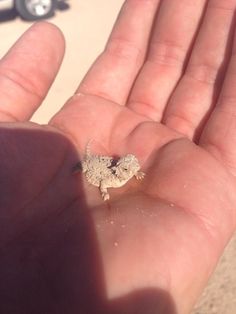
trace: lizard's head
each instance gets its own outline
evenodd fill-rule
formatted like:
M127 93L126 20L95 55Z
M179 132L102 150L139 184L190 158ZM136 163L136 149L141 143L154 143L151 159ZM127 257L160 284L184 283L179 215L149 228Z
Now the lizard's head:
M130 154L120 158L117 163L116 166L116 174L121 177L125 179L131 178L133 176L140 170L140 166L138 161L136 157L134 155Z

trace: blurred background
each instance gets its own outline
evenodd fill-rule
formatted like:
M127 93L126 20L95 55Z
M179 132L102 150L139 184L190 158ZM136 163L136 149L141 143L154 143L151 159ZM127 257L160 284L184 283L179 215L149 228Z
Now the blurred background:
M59 27L64 34L66 41L66 51L65 58L59 73L48 95L43 104L33 117L32 120L39 123L46 123L53 115L74 92L85 73L98 54L102 51L116 18L120 8L125 0L70 0L66 2L61 1L57 3L52 0L0 0L0 59L10 47L31 24L33 20L44 17ZM228 246L214 274L192 314L236 314L236 237L235 237ZM15 6L18 10L13 10L1 11L1 8Z
M70 0L66 2L59 2L59 7L55 9L55 13L53 17L47 20L57 25L62 31L65 37L66 43L66 51L65 58L57 78L54 83L46 99L43 104L31 120L41 123L46 123L49 119L75 91L79 83L91 64L97 56L103 49L119 10L124 1L122 0ZM22 20L17 11L0 12L0 59L9 48L26 29L30 26L32 22ZM47 0L32 0L35 1L49 1ZM5 0L0 0L0 9L1 7L1 1Z

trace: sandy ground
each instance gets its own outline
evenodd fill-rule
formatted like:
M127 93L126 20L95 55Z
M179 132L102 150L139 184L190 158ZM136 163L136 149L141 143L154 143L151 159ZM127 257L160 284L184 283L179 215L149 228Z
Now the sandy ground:
M70 0L69 4L70 8L64 11L57 11L56 16L49 20L56 24L62 31L66 39L66 43L67 47L64 62L58 76L41 108L37 111L32 120L41 123L46 123L50 118L63 104L73 93L89 67L96 57L102 50L116 17L123 0ZM192 314L236 314L236 235L227 248L212 278ZM4 54L14 41L29 27L30 23L24 22L18 17L11 19L2 20L0 15L0 57Z
M201 298L195 308L192 314L236 314L236 234L227 247L224 254L221 259L208 285L203 293Z
M46 99L43 104L31 120L43 123L47 122L52 115L58 110L69 97L73 94L79 83L93 61L102 50L116 18L118 12L124 0L109 1L111 0L69 0L68 3L70 7L68 10L56 12L56 16L49 21L58 26L62 31L66 40L66 53L63 64L60 70L59 74ZM2 22L0 17L0 57L5 53L10 46L31 24L23 21L17 16L15 19Z

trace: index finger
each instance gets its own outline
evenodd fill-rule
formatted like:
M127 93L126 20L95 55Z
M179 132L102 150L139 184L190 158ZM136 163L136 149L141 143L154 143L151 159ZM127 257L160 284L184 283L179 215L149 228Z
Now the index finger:
M15 44L0 61L0 121L23 121L29 119L39 106L46 95L57 73L64 55L64 40L62 34L54 25L45 22L41 22L35 24L26 31Z

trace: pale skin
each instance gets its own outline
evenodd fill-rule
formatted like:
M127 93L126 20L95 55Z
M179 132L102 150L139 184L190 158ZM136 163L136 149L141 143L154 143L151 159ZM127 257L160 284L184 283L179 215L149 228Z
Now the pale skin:
M27 31L0 62L0 118L2 122L0 137L0 225L0 277L0 299L3 313L14 307L23 313L144 313L187 314L201 293L236 226L236 65L233 21L236 0L201 0L195 1L164 0L160 6L160 0L127 0L114 27L105 50L98 58L78 88L75 94L45 127L27 122L41 104L61 64L64 50L64 40L58 29L47 23L36 24ZM81 174L73 175L71 170L83 153L87 142L91 138L96 140L96 152L122 156L128 153L136 155L146 176L142 182L133 180L123 187L110 191L110 201L104 203L97 188L88 186Z

